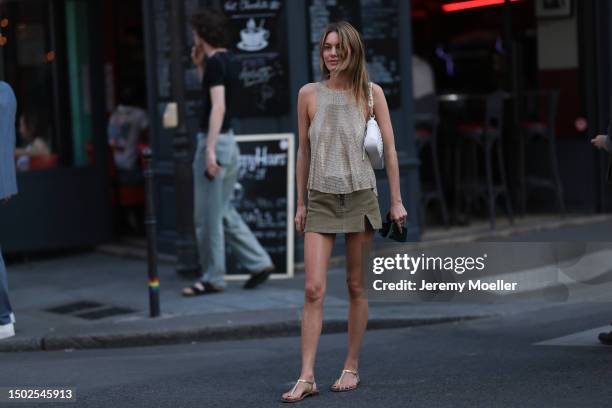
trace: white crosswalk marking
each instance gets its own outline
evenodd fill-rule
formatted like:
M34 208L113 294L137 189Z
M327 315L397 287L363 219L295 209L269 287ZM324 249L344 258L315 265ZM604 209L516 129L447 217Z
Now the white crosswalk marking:
M598 340L599 333L612 331L612 327L609 325L579 332L564 336L543 341L533 344L537 346L595 346L608 347L612 349L612 346L602 345Z

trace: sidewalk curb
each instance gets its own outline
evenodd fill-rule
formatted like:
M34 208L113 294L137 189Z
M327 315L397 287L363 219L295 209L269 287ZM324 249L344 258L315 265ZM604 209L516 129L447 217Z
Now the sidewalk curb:
M272 323L236 326L232 327L225 326L190 328L182 330L140 332L136 333L98 334L70 336L46 336L39 339L35 338L20 338L0 341L0 352L16 352L49 351L72 349L103 349L168 345L203 342L253 339L271 337L288 337L300 335L300 321L287 321ZM373 319L368 322L368 330L376 330L420 326L465 321L495 316L493 315L466 315L464 316L448 316L402 319ZM323 321L323 333L328 334L346 332L347 328L347 322L342 320Z

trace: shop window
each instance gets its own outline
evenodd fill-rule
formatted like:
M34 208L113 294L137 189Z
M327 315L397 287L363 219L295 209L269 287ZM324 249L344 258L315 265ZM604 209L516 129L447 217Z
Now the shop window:
M12 0L0 2L0 78L12 85L18 101L18 116L16 126L18 135L17 165L20 170L44 170L64 166L80 166L89 164L87 149L92 137L90 93L89 54L87 24L82 23L88 19L87 1L77 0L55 1L25 0Z

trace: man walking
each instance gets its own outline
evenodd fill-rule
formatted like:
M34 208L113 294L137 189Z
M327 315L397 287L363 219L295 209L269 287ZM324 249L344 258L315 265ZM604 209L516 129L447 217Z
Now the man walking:
M610 128L612 124L612 120L608 128L608 135L598 135L590 141L596 148L605 150L612 153L612 140L610 136ZM603 344L608 345L612 345L612 331L607 333L600 333L598 337L599 341ZM608 182L612 182L612 157L608 166L607 177Z
M192 59L202 77L203 107L197 146L193 164L194 198L194 222L202 273L201 279L183 290L183 296L205 295L222 292L226 286L225 277L225 242L231 247L237 259L250 273L250 277L244 285L244 289L253 289L267 280L274 269L271 258L233 206L231 200L239 169L239 150L231 125L234 114L235 99L239 98L238 88L240 64L231 51L225 48L227 20L221 12L210 10L202 10L191 18L194 43Z
M9 198L17 193L14 153L15 145L15 129L16 99L11 87L6 83L0 80L0 203L4 204ZM8 296L8 286L6 270L0 247L0 340L14 336L14 318Z

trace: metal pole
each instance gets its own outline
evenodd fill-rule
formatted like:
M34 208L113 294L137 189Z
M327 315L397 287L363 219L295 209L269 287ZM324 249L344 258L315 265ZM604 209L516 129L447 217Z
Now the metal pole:
M149 289L149 295L150 317L158 317L160 314L160 298L159 294L160 288L160 283L157 270L157 242L156 219L154 203L154 195L152 161L152 154L150 148L146 148L143 153L144 159L145 199L145 223L147 238L147 253L148 267Z

